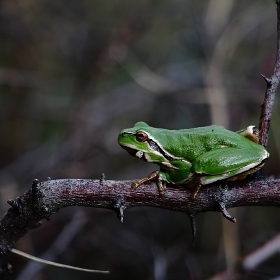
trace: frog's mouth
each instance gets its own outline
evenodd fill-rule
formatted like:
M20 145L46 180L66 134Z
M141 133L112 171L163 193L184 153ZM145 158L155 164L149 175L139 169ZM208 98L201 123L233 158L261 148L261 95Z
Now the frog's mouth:
M135 157L147 162L147 160L145 156L145 152L139 150L133 149L133 148L122 145L121 145L131 156Z
M138 158L146 162L150 162L155 163L159 165L163 168L169 170L173 170L178 169L178 168L174 166L165 158L164 158L165 160L160 161L162 162L156 162L152 160L146 152L139 150L120 144L128 153L134 157Z

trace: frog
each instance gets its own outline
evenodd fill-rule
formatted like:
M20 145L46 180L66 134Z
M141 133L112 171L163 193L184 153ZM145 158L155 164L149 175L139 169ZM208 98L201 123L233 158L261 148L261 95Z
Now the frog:
M147 176L132 183L131 187L135 189L144 183L155 178L159 194L164 197L166 184L173 185L186 185L191 191L191 199L195 199L201 187L212 184L219 181L230 181L241 180L261 169L269 157L269 154L263 145L258 144L259 136L259 130L254 126L250 126L237 132L231 131L222 126L214 125L185 129L172 130L153 127L142 121L136 123L132 128L123 129L118 136L118 143L123 148L131 155L146 162L157 164L160 168Z

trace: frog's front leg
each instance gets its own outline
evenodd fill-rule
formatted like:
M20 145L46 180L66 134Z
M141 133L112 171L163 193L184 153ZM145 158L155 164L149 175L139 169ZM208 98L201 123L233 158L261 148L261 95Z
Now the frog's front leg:
M131 187L135 189L139 187L142 184L152 179L156 178L156 182L160 196L161 195L162 197L165 193L164 186L162 180L159 175L160 173L160 171L155 171L153 172L147 176L132 183L131 186Z

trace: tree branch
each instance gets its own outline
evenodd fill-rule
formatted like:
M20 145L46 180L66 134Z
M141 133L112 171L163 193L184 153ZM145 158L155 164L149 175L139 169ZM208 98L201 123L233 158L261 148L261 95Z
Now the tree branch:
M130 187L131 181L107 181L76 179L45 180L39 183L38 180L33 180L32 189L16 199L8 202L13 206L5 213L0 222L0 254L5 254L11 250L16 242L20 238L37 225L40 220L45 219L49 219L51 215L68 206L85 206L103 208L113 210L117 212L119 218L123 219L124 210L132 207L143 206L148 206L161 208L180 212L184 212L193 217L197 213L209 211L222 211L228 208L243 206L280 206L280 180L260 181L248 181L231 182L226 185L214 184L206 187L202 187L195 200L190 199L191 192L183 187L171 187L167 186L166 193L164 197L159 196L157 186L153 183L142 184L136 191ZM224 216L228 213L223 212Z
M259 126L260 132L260 139L259 143L266 147L268 142L268 134L270 123L274 101L276 93L280 79L280 1L278 0L276 1L277 7L277 48L276 61L274 69L272 74L270 78L268 78L263 75L260 75L266 80L267 87L263 103L261 107L262 107Z

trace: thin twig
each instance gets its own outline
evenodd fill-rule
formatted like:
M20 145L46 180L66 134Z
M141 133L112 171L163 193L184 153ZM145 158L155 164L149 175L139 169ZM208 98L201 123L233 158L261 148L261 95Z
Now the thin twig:
M262 107L259 126L260 132L260 139L259 143L266 147L268 142L268 134L270 123L274 101L276 93L280 79L280 1L278 0L276 1L277 7L277 46L276 61L273 72L270 78L268 78L263 75L261 76L266 80L267 87L263 103L261 107Z
M17 280L28 280L33 278L40 270L44 268L46 264L50 264L49 261L51 261L51 265L53 265L53 261L67 248L75 236L79 233L86 223L87 220L85 216L84 211L80 210L73 216L71 221L67 224L50 247L49 247L47 251L42 254L39 259L43 260L45 261L38 261L41 263L37 263L38 259L28 254L24 253L20 251L17 251L17 254L25 256L28 255L28 258L37 261L35 262L29 262L27 266L23 269L17 278ZM54 266L69 268L68 266L58 264ZM91 272L91 270L86 270L82 269L82 271ZM11 252L15 252L14 248ZM45 260L49 260L46 263ZM92 272L96 272L94 269ZM75 269L77 268L72 268ZM106 272L101 272L104 273Z
M27 258L41 263L50 265L63 268L67 268L69 269L81 271L85 272L96 273L103 273L108 274L109 272L110 271L106 271L87 269L81 268L72 266L59 263L58 263L51 261L40 259L42 258L35 257L31 255L15 249L12 249L12 252Z

